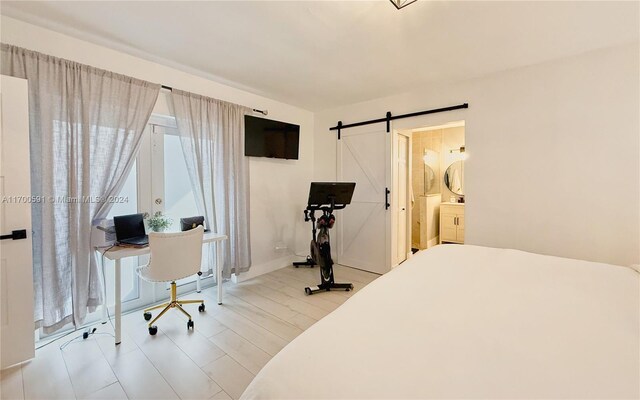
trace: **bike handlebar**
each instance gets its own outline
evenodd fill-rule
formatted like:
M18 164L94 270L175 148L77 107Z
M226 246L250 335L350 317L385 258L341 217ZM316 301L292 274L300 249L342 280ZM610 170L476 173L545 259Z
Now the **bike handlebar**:
M318 205L313 205L309 204L305 210L306 211L315 211L319 210L331 212L334 210L338 210L346 208L347 204L342 204L330 206Z

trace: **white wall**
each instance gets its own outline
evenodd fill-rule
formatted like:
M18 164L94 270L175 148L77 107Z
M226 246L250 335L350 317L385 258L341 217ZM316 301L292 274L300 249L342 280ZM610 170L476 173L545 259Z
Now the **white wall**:
M466 213L465 220L466 243L517 249L546 254L625 265L640 262L640 157L639 46L635 44L600 50L543 64L508 71L478 79L421 90L320 112L315 115L315 180L330 180L336 177L336 135L328 129L340 120L344 123L383 117L387 111L398 114L468 102L470 109L394 121L393 129L410 129L461 120L466 120L466 150L469 156L465 166Z
M290 122L301 126L299 160L275 160L263 158L250 158L251 239L253 267L242 279L288 265L291 260L291 251L296 247L299 254L306 254L309 240L307 233L308 228L303 222L302 211L307 199L306 189L312 177L313 165L313 113L302 109L243 91L172 68L148 61L7 17L1 16L1 41L7 43L157 83L235 103L269 111L268 118ZM165 114L169 112L168 95L162 92L154 113ZM277 243L284 243L290 250L275 250Z
M305 255L309 237L309 228L300 217L310 179L335 180L336 153L335 134L327 129L341 119L345 123L384 116L384 112L402 113L467 102L470 109L395 121L394 129L409 129L461 120L466 120L466 146L469 156L466 165L466 237L469 244L516 248L542 253L621 264L640 263L640 178L639 65L638 44L597 51L544 64L509 71L475 80L435 87L316 113L311 112L262 97L184 72L2 16L0 39L4 42L170 86L269 111L269 117L301 125L300 161L251 159L251 209L253 270L247 276L286 265L291 255L274 249L279 241ZM166 101L160 99L156 112L167 113Z

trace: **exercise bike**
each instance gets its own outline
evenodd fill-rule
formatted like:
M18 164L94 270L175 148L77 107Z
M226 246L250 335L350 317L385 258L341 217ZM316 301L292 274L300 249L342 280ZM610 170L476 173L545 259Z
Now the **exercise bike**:
M335 223L335 217L332 211L343 209L350 203L356 183L333 182L329 183L311 182L308 205L304 211L306 221L312 221L312 238L310 246L310 254L305 262L293 263L297 267L301 265L320 266L321 281L319 285L305 288L305 293L309 295L321 291L329 291L333 289L352 290L354 286L350 283L336 283L334 279L333 262L331 255L330 238L329 231ZM321 211L322 215L316 220L315 211Z

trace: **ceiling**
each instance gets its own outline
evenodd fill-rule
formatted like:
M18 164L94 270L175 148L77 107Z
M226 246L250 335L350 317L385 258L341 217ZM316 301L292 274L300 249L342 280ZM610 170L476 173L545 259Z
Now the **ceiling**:
M377 1L256 1L171 2L155 1L129 2L2 1L2 14L161 63L180 66L209 78L314 111L404 92L430 84L468 79L512 68L539 63L600 48L638 41L640 28L638 2L573 2L501 1L493 2L431 1L421 0L398 11L387 0Z

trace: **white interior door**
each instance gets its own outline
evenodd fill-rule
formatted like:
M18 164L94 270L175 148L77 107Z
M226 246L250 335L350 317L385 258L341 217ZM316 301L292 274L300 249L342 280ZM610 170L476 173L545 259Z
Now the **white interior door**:
M409 137L402 135L397 135L397 153L396 174L397 184L396 194L397 202L394 208L396 215L397 226L396 261L399 264L406 260L408 251L408 227L407 218L408 214L407 210L408 206L408 179L409 175L408 166L409 142Z
M389 272L391 266L390 235L390 210L386 206L387 200L391 203L391 195L385 196L385 192L390 186L390 147L390 134L386 132L384 123L361 127L345 129L341 133L341 139L337 141L337 175L339 181L348 182L356 182L352 203L341 211L336 224L338 228L337 247L337 263L377 273Z
M33 358L35 354L33 299L33 283L31 211L30 170L28 104L28 88L26 80L5 76L0 76L0 200L0 235L9 235L13 231L26 230L26 237L21 239L6 238L0 241L0 368L5 368L11 365Z

